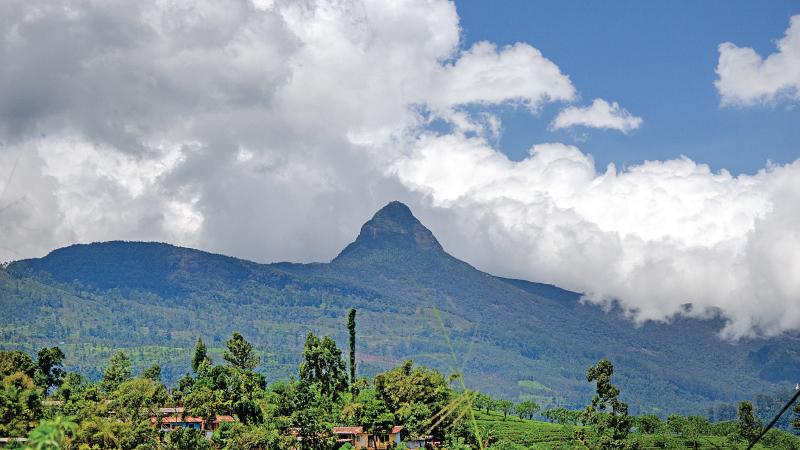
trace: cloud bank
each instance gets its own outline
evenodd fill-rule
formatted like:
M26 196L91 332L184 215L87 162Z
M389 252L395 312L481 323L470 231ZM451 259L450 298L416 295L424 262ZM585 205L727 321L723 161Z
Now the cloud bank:
M627 133L640 127L643 119L633 115L623 108L616 102L610 103L602 99L594 99L591 105L584 107L568 107L561 111L556 117L551 125L551 129L560 129L578 126L596 128L617 130L627 134Z
M800 101L800 15L791 16L790 25L783 37L777 43L777 51L763 58L752 47L739 47L729 41L719 45L719 59L716 71L719 77L715 84L721 96L723 106L737 105L744 106L772 102L783 97Z
M0 57L13 63L0 66L0 230L0 260L36 256L69 243L116 239L167 241L261 261L330 259L355 236L360 225L379 207L394 198L408 203L451 252L490 272L552 283L585 293L588 300L607 304L615 299L636 320L668 320L678 314L726 318L725 336L771 335L800 328L800 243L795 205L800 201L800 163L767 167L755 174L734 176L684 158L597 171L591 156L574 147L556 143L533 145L527 159L512 162L492 144L503 127L492 106L515 105L537 117L544 104L575 102L578 90L556 64L527 42L503 47L484 41L463 49L456 6L443 0L286 1L98 2L13 0L0 3ZM611 117L627 117L617 105L595 100Z

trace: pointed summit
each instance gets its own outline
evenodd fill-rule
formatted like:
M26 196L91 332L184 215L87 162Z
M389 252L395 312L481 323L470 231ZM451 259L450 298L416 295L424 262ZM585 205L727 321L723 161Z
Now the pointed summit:
M339 260L346 256L366 250L409 250L443 252L442 248L430 230L425 227L413 214L408 206L398 201L392 201L382 208L367 222L363 225L356 240L350 244L336 257L334 261Z

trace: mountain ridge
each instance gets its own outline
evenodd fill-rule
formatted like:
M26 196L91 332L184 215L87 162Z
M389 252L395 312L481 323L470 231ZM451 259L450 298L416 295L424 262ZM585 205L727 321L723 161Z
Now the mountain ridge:
M198 334L218 349L231 331L241 331L262 350L263 370L272 379L290 376L307 331L332 335L340 344L346 342L344 324L347 308L359 309L360 370L371 375L406 357L452 373L452 351L442 338L446 327L458 359L464 359L465 375L470 385L496 395L578 407L590 399L591 388L584 378L585 369L600 357L610 357L617 366L617 378L635 412L694 412L720 401L730 401L776 389L800 374L800 356L783 340L753 340L734 345L716 337L721 322L679 319L670 324L646 324L638 328L618 314L578 302L580 295L551 285L492 276L448 254L406 206L395 201L385 206L361 227L358 237L329 263L260 263L168 244L117 241L75 245L55 250L44 257L13 262L0 277L1 310L16 312L0 324L0 347L29 349L64 341L69 364L95 377L112 347L124 347L135 353L138 365L159 362L165 368L165 378L172 381L182 375Z

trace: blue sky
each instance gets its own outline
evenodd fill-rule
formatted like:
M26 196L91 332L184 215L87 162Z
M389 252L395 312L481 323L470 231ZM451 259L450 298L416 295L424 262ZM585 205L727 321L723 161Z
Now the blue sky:
M800 111L793 103L783 102L765 106L720 108L720 94L714 86L719 44L728 41L743 47L752 47L762 56L775 52L775 41L783 36L791 15L800 13L800 3L791 1L750 2L746 1L617 2L588 2L568 0L555 2L462 0L456 2L466 48L476 41L489 40L500 45L527 42L540 50L569 76L581 95L581 105L597 97L615 101L644 120L643 126L626 135L613 130L570 129L551 132L546 128L561 106L552 104L544 106L538 118L506 107L503 117L504 130L499 149L514 159L524 157L531 144L553 141L574 143L594 157L600 171L611 161L618 165L635 164L647 159L667 160L683 154L716 170L726 168L734 174L754 172L765 166L767 159L780 164L790 162L800 156Z

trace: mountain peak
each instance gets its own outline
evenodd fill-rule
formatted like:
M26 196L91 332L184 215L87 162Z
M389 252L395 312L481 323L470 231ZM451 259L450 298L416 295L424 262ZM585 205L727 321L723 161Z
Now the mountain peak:
M431 231L424 226L413 214L408 206L398 201L392 201L376 212L374 216L362 226L359 234L355 241L350 244L336 257L335 261L360 250L371 250L380 249L430 251L442 252L442 248Z

